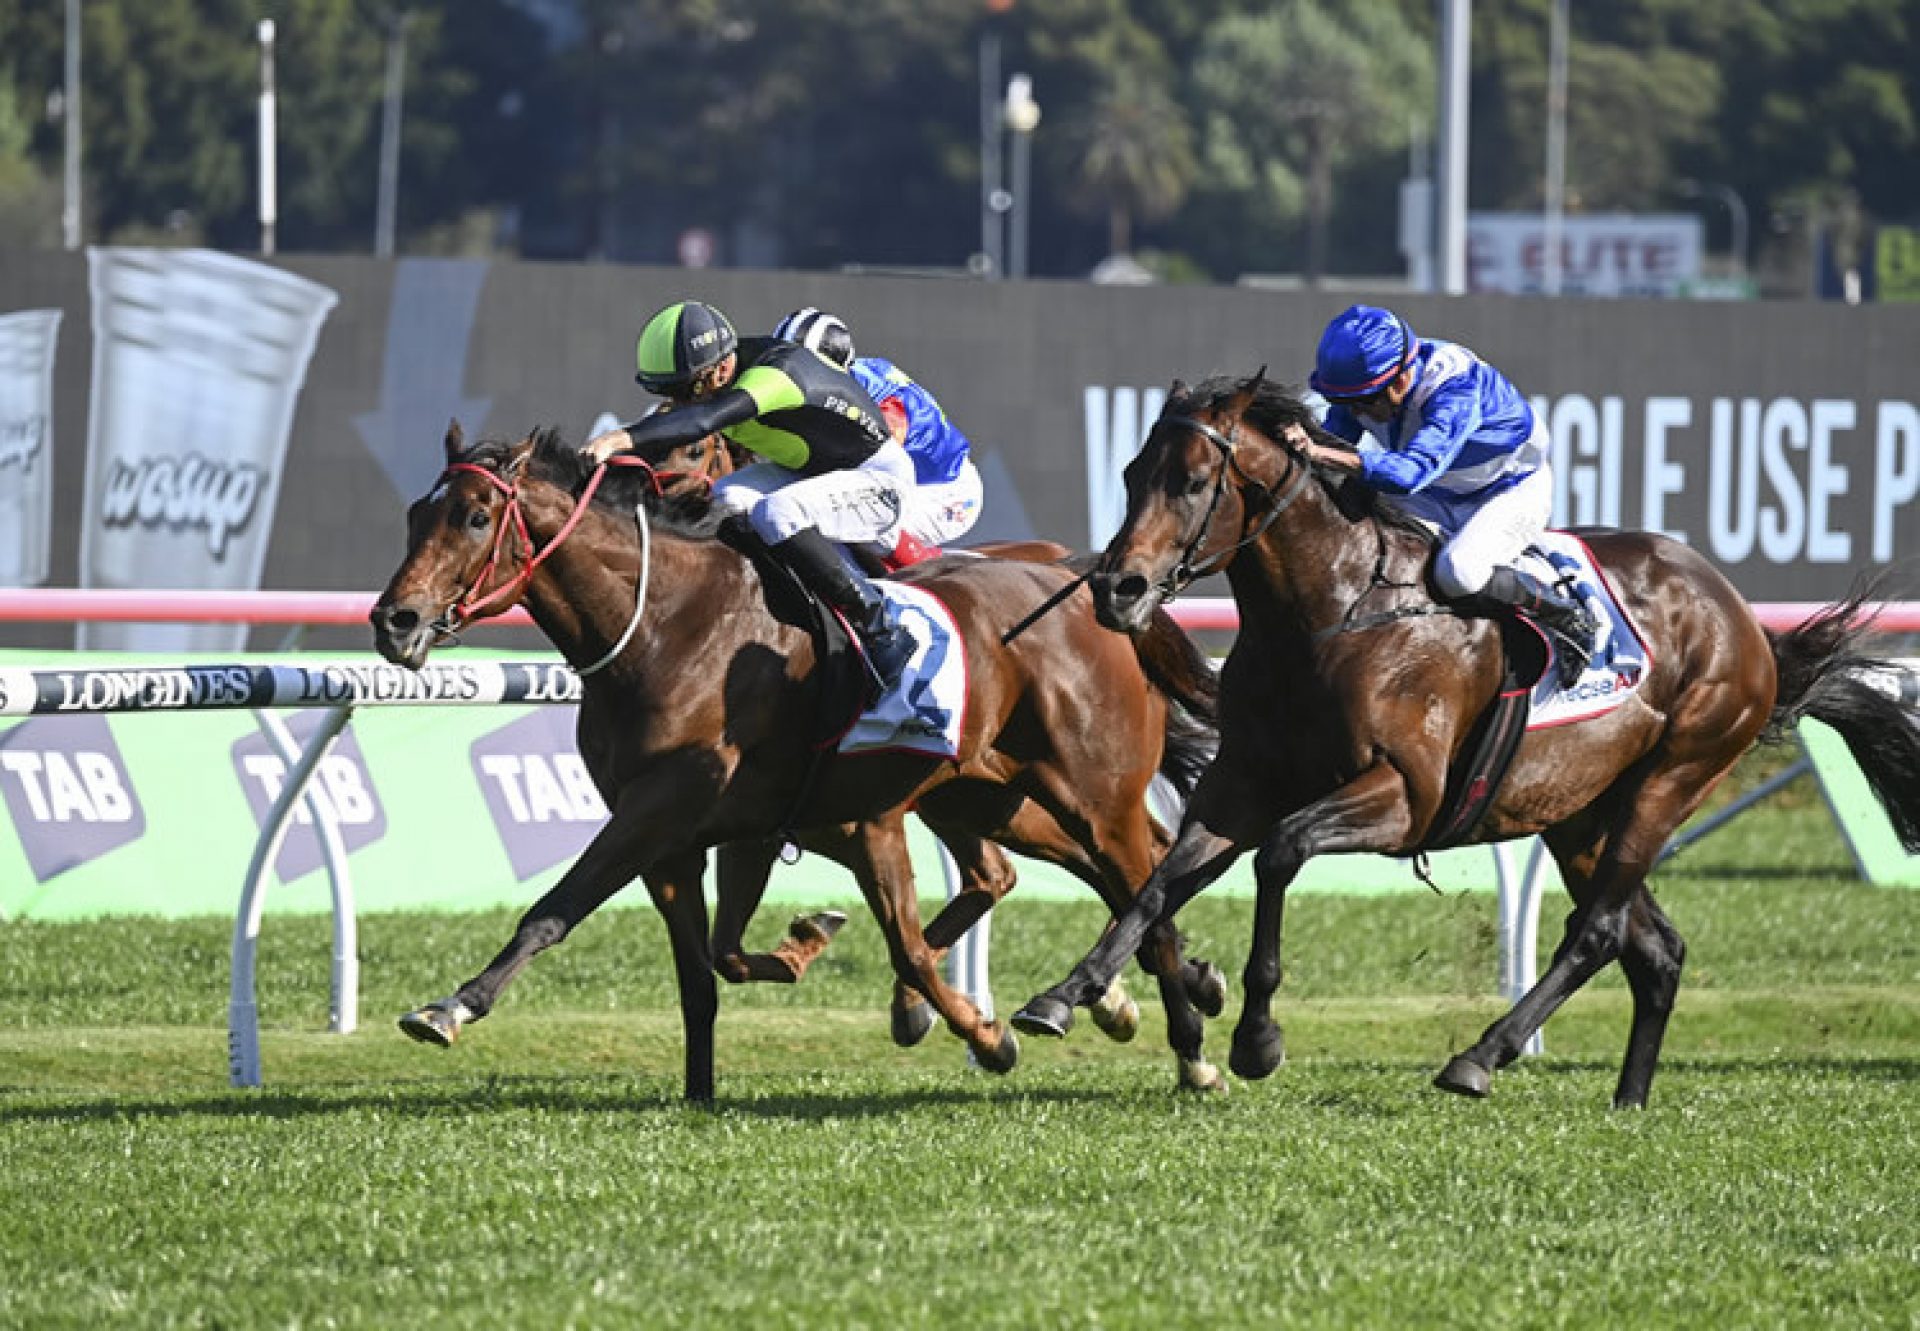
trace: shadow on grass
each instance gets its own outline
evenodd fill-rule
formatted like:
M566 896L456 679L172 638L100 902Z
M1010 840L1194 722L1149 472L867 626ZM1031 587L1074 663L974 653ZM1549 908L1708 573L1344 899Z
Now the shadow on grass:
M482 1082L412 1081L378 1089L275 1091L241 1090L181 1099L98 1098L55 1104L0 1104L0 1123L83 1123L192 1117L290 1120L382 1110L451 1117L528 1111L609 1114L685 1113L800 1122L883 1117L906 1112L1008 1101L1039 1104L1103 1104L1131 1097L1129 1088L1013 1088L982 1082L977 1089L944 1087L897 1091L809 1092L727 1096L705 1105L688 1103L668 1082L609 1075L602 1077L494 1077Z

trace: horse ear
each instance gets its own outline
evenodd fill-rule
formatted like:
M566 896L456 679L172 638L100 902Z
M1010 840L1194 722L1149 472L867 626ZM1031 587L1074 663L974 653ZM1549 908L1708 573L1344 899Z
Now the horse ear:
M1246 386L1249 391L1257 390L1265 381L1268 367L1263 364L1254 374Z
M1163 414L1171 403L1186 396L1190 388L1183 379L1176 376L1171 382L1167 396L1167 404L1163 404Z
M448 462L456 461L464 454L464 435L463 430L457 418L451 418L443 441Z
M524 474L538 441L539 432L535 431L527 436L514 447L502 471L507 478L516 480Z

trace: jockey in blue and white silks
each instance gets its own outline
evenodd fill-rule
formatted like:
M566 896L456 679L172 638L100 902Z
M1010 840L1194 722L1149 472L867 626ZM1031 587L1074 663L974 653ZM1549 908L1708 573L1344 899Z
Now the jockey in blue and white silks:
M1332 320L1321 339L1309 385L1330 403L1323 425L1328 432L1357 445L1353 454L1308 443L1306 451L1317 462L1352 473L1397 508L1436 527L1442 540L1433 565L1433 583L1446 600L1478 612L1522 610L1554 632L1564 645L1560 658L1563 681L1577 680L1591 650L1595 625L1579 601L1533 578L1513 564L1546 529L1554 500L1547 432L1524 397L1505 376L1461 344L1420 339L1402 318L1383 308L1355 304Z
M879 407L893 435L904 447L914 466L915 482L901 518L902 548L894 552L894 562L910 562L922 553L912 546L936 547L957 540L975 525L981 512L984 485L971 457L971 443L946 415L931 392L884 357L855 357L852 335L844 321L832 314L809 306L791 313L776 327L774 335L802 344L849 372Z

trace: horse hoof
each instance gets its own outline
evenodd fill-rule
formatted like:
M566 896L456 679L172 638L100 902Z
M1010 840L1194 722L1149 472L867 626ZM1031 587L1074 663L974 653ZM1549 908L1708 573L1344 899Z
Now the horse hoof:
M1434 1085L1445 1091L1478 1099L1487 1097L1490 1090L1491 1072L1486 1068L1462 1055L1453 1058L1434 1079Z
M1245 1080L1260 1080L1272 1074L1284 1060L1284 1035L1277 1025L1268 1024L1256 1034L1250 1035L1243 1030L1236 1030L1230 1054L1229 1066L1235 1075Z
M797 941L826 946L847 922L848 917L843 911L827 910L808 915L796 915L790 923L788 929L789 936Z
M457 1038L461 1027L471 1014L464 1005L455 1000L446 1000L439 1003L431 1004L403 1015L398 1022L401 1031L416 1041L444 1048L451 1047Z
M1072 1006L1059 999L1046 994L1031 1000L1011 1017L1012 1025L1020 1031L1032 1035L1060 1038L1070 1031L1074 1020Z
M1178 1090L1212 1096L1225 1096L1228 1092L1228 1083L1217 1067L1204 1059L1182 1060L1178 1067Z
M900 1048L911 1048L920 1043L932 1029L936 1019L931 1005L923 999L916 1002L896 1002L892 1009L890 1031L893 1042Z
M984 1043L975 1045L972 1050L974 1060L979 1067L997 1075L1004 1075L1012 1071L1017 1064L1019 1056L1019 1046L1017 1037L1013 1031L997 1023L991 1023L982 1027L980 1032L983 1037L998 1034L990 1045Z
M1227 993L1227 985L1225 975L1218 966L1206 961L1195 962L1197 975L1193 983L1187 986L1189 999L1204 1017L1217 1018L1224 1009Z
M1138 1032L1140 1021L1140 1011L1137 1002L1124 992L1117 981L1102 1000L1089 1010L1097 1028L1118 1044L1130 1042Z

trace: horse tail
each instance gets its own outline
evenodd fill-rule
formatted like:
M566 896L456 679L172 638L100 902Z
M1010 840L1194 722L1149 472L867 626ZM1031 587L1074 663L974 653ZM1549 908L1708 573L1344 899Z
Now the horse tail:
M1190 795L1218 748L1218 678L1209 660L1189 635L1162 609L1157 608L1147 629L1131 637L1137 657L1150 683L1169 699L1164 746L1159 771L1184 799Z
M1832 727L1842 738L1888 816L1904 848L1920 854L1920 710L1887 690L1886 681L1903 673L1901 667L1856 651L1856 643L1871 630L1871 617L1863 608L1885 577L1861 586L1844 601L1827 607L1796 628L1782 633L1768 632L1779 678L1778 693L1762 741L1779 741L1801 717L1811 717Z

